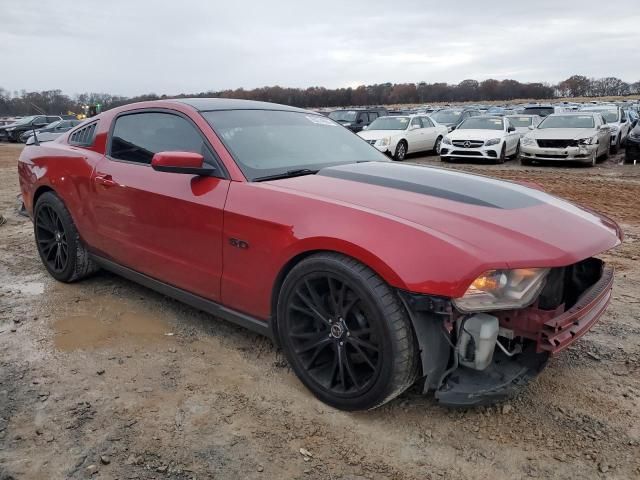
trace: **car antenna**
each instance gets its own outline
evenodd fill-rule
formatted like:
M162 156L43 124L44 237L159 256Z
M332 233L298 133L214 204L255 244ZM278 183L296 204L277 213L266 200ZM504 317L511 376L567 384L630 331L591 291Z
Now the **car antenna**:
M34 144L38 146L40 145L40 143L37 137L36 130L37 129L33 128Z

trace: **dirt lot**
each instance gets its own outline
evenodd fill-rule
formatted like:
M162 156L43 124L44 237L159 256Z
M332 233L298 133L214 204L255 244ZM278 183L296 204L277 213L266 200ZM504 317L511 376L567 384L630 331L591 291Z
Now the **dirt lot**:
M596 168L522 167L511 163L501 166L455 164L449 167L539 183L549 191L601 211L621 222L626 234L624 245L603 257L618 268L613 302L601 322L574 347L555 358L545 372L520 397L498 407L451 411L438 406L432 399L410 391L387 406L371 412L351 414L333 410L314 399L288 369L281 353L264 339L105 272L79 284L63 285L48 277L36 254L30 220L15 214L15 197L18 192L16 161L21 148L0 144L0 211L8 220L0 229L0 480L85 478L120 479L292 478L309 479L512 479L516 478L619 479L640 478L640 167L616 165L617 157ZM436 158L409 158L416 163L440 164Z

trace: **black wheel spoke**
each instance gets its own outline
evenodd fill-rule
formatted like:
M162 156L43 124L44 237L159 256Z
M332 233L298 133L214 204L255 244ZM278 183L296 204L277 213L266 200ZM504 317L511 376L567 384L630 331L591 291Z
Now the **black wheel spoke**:
M319 355L326 347L326 346L330 345L330 342L327 342L318 346L317 346L312 355L306 364L305 367L306 370L310 370L314 365L319 356Z
M345 366L347 374L348 374L352 382L356 389L360 388L356 374L354 373L353 366L351 363L345 344L344 348L341 348L340 351L343 356L343 362Z
M324 308L322 300L316 289L312 286L310 281L306 280L305 285L311 297L313 304L315 308L324 318L328 318L329 315Z
M355 343L353 341L349 341L349 342L356 350L360 355L367 365L374 371L376 370L376 367L374 363L370 360L368 355Z
M379 350L379 348L371 343L360 339L358 338L351 338L350 341L352 344L360 346L377 353Z
M340 384L342 385L343 390L347 390L346 380L345 379L345 371L343 347L342 345L337 345L337 354L338 372Z
M304 310L300 310L300 307L297 307L298 310L306 313L311 312L314 318L320 321L321 325L322 324L328 325L329 323L327 318L321 312L317 310L312 301L308 297L298 290L296 292L297 295L303 302L309 310L308 311Z
M296 351L297 354L300 354L306 352L324 344L329 344L330 340L326 334L322 332L314 338L306 343L298 349Z

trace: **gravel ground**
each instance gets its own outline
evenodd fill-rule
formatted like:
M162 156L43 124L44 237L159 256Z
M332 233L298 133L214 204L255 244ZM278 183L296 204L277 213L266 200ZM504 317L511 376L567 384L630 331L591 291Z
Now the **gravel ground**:
M60 284L48 277L36 254L30 220L16 214L17 175L16 162L21 146L0 144L0 212L8 221L0 227L0 479L192 479L224 478L389 479L640 478L640 212L640 166L619 165L620 155L595 168L522 167L512 162L500 166L459 164L444 165L494 176L538 183L550 192L601 211L618 220L627 234L623 245L602 257L618 268L612 304L598 325L574 346L552 360L547 370L518 397L497 407L449 411L413 390L373 412L345 413L331 409L313 398L293 375L280 353L269 341L110 274L101 273L79 284ZM441 165L437 157L411 157L408 162Z

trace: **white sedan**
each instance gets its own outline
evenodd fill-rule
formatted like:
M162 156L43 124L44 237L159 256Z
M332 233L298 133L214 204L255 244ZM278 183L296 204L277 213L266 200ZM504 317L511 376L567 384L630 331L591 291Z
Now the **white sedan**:
M450 133L443 139L440 151L441 161L447 161L451 159L488 159L498 163L503 163L507 157L514 158L519 154L519 142L521 135L511 123L508 118L495 116L477 116L466 119L457 129Z
M439 151L441 142L449 130L444 126L434 123L429 117L422 115L408 115L404 116L388 116L380 117L370 124L366 129L357 134L381 152L391 155L394 160L401 161L410 153L425 151Z

